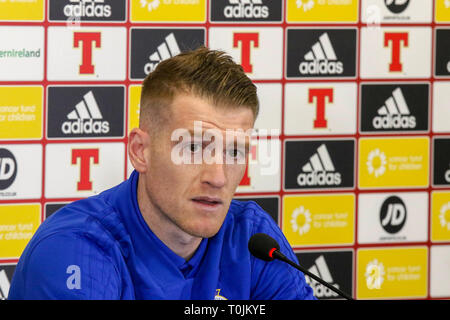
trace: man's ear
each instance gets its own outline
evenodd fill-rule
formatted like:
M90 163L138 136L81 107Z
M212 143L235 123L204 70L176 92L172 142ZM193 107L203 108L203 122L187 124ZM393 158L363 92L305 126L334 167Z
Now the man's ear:
M149 140L150 138L148 133L139 128L133 128L129 134L128 143L128 154L130 161L135 169L140 173L146 173L148 166L147 149L149 145Z

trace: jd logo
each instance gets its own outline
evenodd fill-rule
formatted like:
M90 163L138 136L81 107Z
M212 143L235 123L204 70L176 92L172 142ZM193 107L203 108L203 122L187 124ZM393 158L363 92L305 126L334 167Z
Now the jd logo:
M409 4L410 0L386 0L384 1L387 8L392 12L396 14L403 12L407 7Z
M403 227L406 221L407 216L406 207L402 200L396 196L391 196L385 200L381 208L380 213L380 221L382 226L387 233L393 234L399 232Z
M66 273L71 275L67 278L66 285L69 290L77 289L81 289L81 274L80 267L77 265L69 265L66 270Z
M0 190L7 189L14 181L17 174L17 163L15 158L13 154L8 150L0 147Z

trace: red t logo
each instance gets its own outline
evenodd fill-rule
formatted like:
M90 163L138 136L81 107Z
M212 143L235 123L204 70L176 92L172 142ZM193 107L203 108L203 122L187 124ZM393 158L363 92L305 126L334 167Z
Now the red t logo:
M402 65L400 57L401 57L401 43L403 41L404 47L408 47L408 33L403 32L403 33L386 32L384 36L384 47L388 47L390 42L392 42L391 58L391 62L389 66L389 72L402 72Z
M241 43L241 64L243 68L245 73L252 73L253 67L250 61L250 43L253 42L253 47L258 49L259 45L259 33L233 33L233 48L237 48L240 41Z
M72 149L72 165L78 164L78 158L80 159L79 164L80 162L80 178L77 184L77 190L80 191L92 190L92 183L90 180L90 159L93 158L93 163L98 165L99 161L99 149Z
M320 89L309 89L309 93L308 102L313 103L315 97L316 103L316 118L314 121L314 128L327 128L327 121L325 117L325 109L326 103L325 99L328 98L328 103L333 103L333 90L334 89L330 88Z
M82 63L79 68L79 74L94 74L94 66L92 63L92 43L95 42L95 47L100 49L101 45L101 32L74 32L74 47L78 49L81 41L82 45Z
M250 186L251 184L251 179L249 175L248 174L248 163L247 161L245 172L243 178L242 177L240 184L239 182L239 186Z

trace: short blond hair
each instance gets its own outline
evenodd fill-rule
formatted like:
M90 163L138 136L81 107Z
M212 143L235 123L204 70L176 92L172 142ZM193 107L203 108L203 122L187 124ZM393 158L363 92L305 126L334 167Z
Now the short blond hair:
M256 87L245 73L241 65L235 63L229 55L222 51L209 49L203 46L194 50L183 52L178 55L160 62L154 70L144 80L142 85L140 111L140 126L147 126L149 120L153 121L155 117L161 117L160 111L169 108L176 94L186 93L210 100L212 104L216 106L233 108L242 107L251 109L256 120L259 110L259 105Z

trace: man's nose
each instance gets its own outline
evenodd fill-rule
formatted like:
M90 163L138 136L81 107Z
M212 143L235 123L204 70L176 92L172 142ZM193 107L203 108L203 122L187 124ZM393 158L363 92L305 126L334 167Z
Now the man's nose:
M202 183L204 183L208 184L213 187L218 188L224 187L226 183L225 164L221 163L215 163L211 164L203 164L202 173Z

